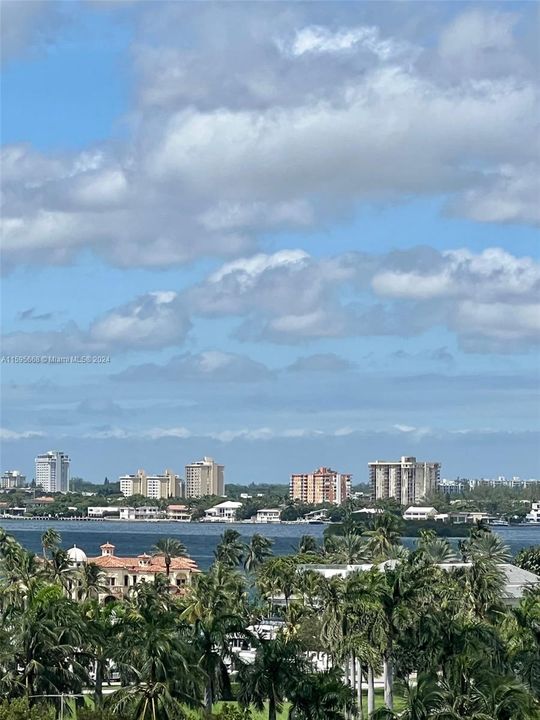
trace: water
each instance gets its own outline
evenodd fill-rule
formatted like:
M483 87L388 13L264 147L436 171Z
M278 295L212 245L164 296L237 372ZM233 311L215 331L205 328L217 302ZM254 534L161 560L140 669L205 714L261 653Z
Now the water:
M201 569L207 569L213 559L213 552L224 529L234 529L239 531L246 543L254 533L259 533L273 540L273 551L276 556L293 552L303 534L313 535L321 543L325 525L285 524L253 524L235 523L225 524L158 522L93 522L65 521L55 522L36 520L3 520L0 525L26 547L35 552L41 552L41 534L49 527L53 527L62 534L62 547L67 549L75 544L80 547L91 557L101 554L99 546L108 540L115 545L117 555L134 556L145 551L149 552L161 537L173 537L182 541L187 548L189 554L198 564ZM523 547L540 544L540 526L534 527L499 527L495 530L509 546L513 555ZM416 538L404 538L403 543L409 547L414 546ZM458 538L449 538L452 544L457 546Z
M248 542L253 534L259 533L271 539L274 543L272 548L274 555L283 555L293 553L302 534L311 534L321 541L325 525L219 523L137 522L102 521L96 522L66 521L55 522L36 520L2 520L0 525L27 548L37 553L42 551L41 536L45 529L52 527L62 534L62 547L66 549L75 544L86 552L89 557L100 555L99 545L109 541L116 546L115 554L122 556L134 556L145 551L149 552L160 538L169 537L177 538L184 543L190 556L195 560L201 569L205 569L213 562L213 552L224 529L235 529L239 531L244 541Z

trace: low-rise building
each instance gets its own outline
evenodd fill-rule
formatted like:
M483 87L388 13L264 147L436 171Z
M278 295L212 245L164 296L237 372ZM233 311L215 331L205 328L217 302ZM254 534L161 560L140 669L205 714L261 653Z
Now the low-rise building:
M186 505L172 504L167 506L167 512L166 510L167 519L182 522L191 522L191 513Z
M89 518L119 517L120 513L120 507L116 506L89 506L87 509L87 514Z
M258 510L255 518L255 522L260 523L276 523L280 522L281 511L278 507L274 509L262 509Z
M158 507L154 506L128 507L121 507L119 510L119 516L120 520L152 520L163 519L165 516L165 512Z
M419 506L411 506L404 512L403 517L404 520L424 521L435 518L437 514L437 510L433 507Z
M242 502L229 501L225 501L205 511L205 516L202 521L211 522L235 522L237 510L242 506Z

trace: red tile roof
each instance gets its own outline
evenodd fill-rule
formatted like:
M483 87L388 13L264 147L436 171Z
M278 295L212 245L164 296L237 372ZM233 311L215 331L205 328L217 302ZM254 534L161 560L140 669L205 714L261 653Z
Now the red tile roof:
M166 573L166 567L163 556L153 556L143 555L145 562L144 566L139 564L140 557L123 557L112 555L105 555L92 558L88 558L88 562L94 563L104 569L123 569L133 573ZM170 571L184 570L195 572L199 572L196 562L190 558L180 557L171 559Z

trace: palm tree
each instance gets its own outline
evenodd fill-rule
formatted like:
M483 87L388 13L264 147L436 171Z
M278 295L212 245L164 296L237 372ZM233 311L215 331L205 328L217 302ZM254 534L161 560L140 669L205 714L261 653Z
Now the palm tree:
M283 595L286 607L288 607L290 599L296 587L299 576L297 572L297 564L291 557L283 556L269 559L260 567L257 576L257 585L261 593L271 605L276 596Z
M47 552L51 552L59 548L61 541L61 536L59 532L52 528L48 528L41 536L41 541L43 553L43 556L46 560L47 556Z
M116 603L110 603L103 605L99 604L94 598L84 603L82 612L85 623L85 642L93 662L95 670L94 693L94 702L97 707L102 706L103 696L103 684L105 677L107 662L111 657L113 651L119 611Z
M510 561L511 557L511 553L509 547L505 544L500 536L492 533L482 533L482 534L470 540L468 544L468 554L473 561L490 561L496 564L502 564Z
M184 544L176 538L161 538L155 545L152 550L154 555L164 557L167 578L169 578L172 558L179 557L187 557L187 550Z
M244 567L247 572L252 572L262 565L266 559L272 555L271 546L272 548L273 541L257 533L252 536L250 543L246 547L244 561Z
M245 628L247 623L244 611L244 586L242 577L221 563L216 563L206 575L199 575L184 602L182 618L192 624L193 632L193 646L198 659L198 665L205 674L205 706L207 715L211 714L214 701L220 697L231 698L230 680L226 661L231 655L230 645L233 635L246 635Z
M325 546L326 553L333 562L349 564L366 562L369 554L366 543L359 535L348 532L342 536L331 536Z
M371 528L363 533L364 537L368 538L367 549L374 561L377 562L387 559L388 555L396 545L400 545L402 522L400 518L390 513L383 513L375 517L371 524Z
M337 667L323 672L306 674L300 678L297 684L293 687L288 696L291 706L289 713L290 720L343 720L344 712L349 713L353 711L355 706L353 691L343 682L341 670Z
M191 707L201 707L202 674L194 650L187 638L188 629L183 626L170 596L157 594L152 584L148 583L126 602L115 628L115 641L111 653L113 661L122 673L124 686L111 695L111 704L114 711L127 711L132 720L173 720L177 714L179 701Z
M306 554L318 554L319 548L317 542L314 536L307 534L303 534L300 539L297 550L297 553L301 555Z
M78 583L78 589L77 593L80 600L97 599L101 593L107 592L108 588L104 582L104 572L101 567L94 563L90 562L86 562L76 571L74 580Z
M241 540L241 536L239 532L233 529L227 529L222 535L219 543L214 553L216 560L230 567L237 567L242 561L244 550L244 545Z
M268 701L268 720L277 720L277 713L282 711L285 698L292 694L309 669L307 662L303 656L297 643L293 640L287 640L282 636L278 635L274 640L259 639L254 660L252 664L241 666L238 675L239 690L237 699L244 708L253 705L260 712L264 711L265 701Z
M418 552L429 562L435 564L440 564L450 562L456 559L456 555L450 544L446 538L441 538L436 535L434 531L426 531L422 530L420 533L420 538L417 544Z

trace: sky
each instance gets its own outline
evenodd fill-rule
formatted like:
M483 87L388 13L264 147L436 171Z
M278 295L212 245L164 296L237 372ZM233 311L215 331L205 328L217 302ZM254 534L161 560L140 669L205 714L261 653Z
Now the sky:
M540 269L538 225L540 219L538 6L534 3L458 2L135 2L128 0L82 0L75 2L1 0L1 70L2 470L19 469L33 478L35 454L52 449L69 453L72 474L97 483L142 468L154 473L170 468L182 475L184 465L207 455L226 465L225 482L288 482L289 474L328 465L365 483L368 461L409 455L442 463L442 477L540 476L539 403ZM87 363L14 362L16 358L89 357Z

